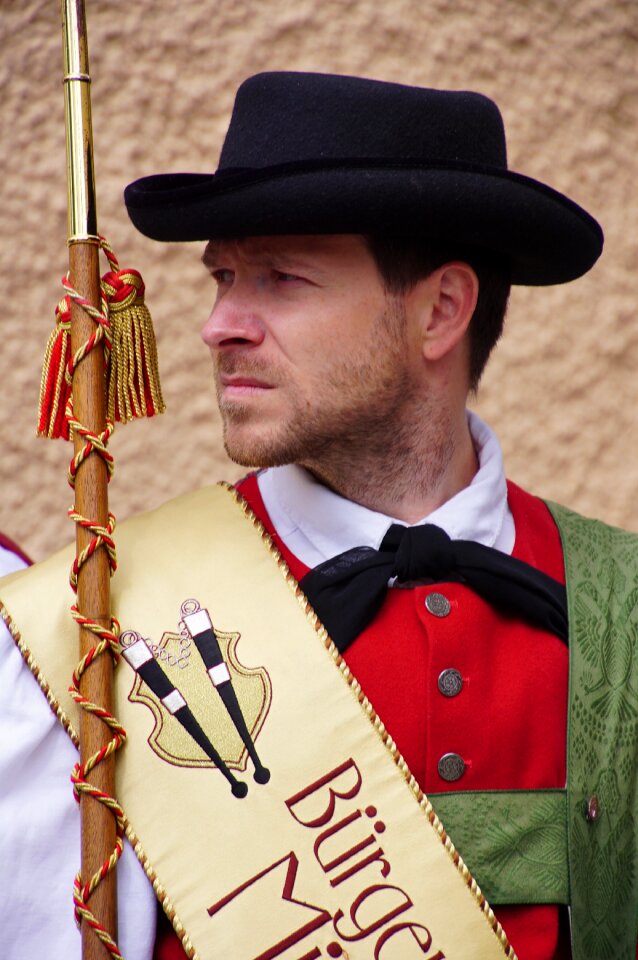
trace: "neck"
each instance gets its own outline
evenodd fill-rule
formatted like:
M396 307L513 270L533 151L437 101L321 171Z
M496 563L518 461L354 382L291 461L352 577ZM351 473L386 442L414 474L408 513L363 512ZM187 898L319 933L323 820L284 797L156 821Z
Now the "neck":
M415 523L432 512L470 483L478 468L478 463L464 410L460 410L454 417L439 408L423 410L402 429L394 424L373 437L366 436L359 445L354 437L349 437L322 450L320 458L305 461L301 464L321 482L342 496L375 511L408 523Z

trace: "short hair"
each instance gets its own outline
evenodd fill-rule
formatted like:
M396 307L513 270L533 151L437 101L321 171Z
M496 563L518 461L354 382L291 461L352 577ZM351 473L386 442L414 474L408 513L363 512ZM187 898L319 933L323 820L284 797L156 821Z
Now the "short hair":
M444 264L455 260L464 262L471 266L477 275L479 286L477 303L469 325L469 389L475 391L490 355L502 333L511 285L511 273L507 260L488 251L406 236L375 234L366 234L364 239L373 258L385 288L390 294L403 294Z

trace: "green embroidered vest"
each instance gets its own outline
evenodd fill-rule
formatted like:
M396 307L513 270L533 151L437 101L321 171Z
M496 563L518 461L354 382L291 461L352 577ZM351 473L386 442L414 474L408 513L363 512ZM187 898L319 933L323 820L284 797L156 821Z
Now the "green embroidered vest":
M548 504L560 532L564 552L568 602L570 661L566 790L460 792L428 795L472 873L480 878L483 892L491 903L561 903L570 905L573 960L635 960L638 926L638 536L580 516L558 505Z

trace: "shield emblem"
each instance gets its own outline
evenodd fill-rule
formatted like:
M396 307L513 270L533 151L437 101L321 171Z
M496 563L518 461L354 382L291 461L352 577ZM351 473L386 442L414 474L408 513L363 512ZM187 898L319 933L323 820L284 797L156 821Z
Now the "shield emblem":
M218 766L206 753L183 720L181 710L171 710L170 697L160 695L163 691L151 687L129 655L133 645L140 646L140 641L161 668L169 688L173 689L172 697L179 697L178 704L186 704L196 723L229 769L245 773L250 753L219 691L219 686L182 618L176 632L166 631L157 645L131 629L120 636L124 657L136 670L128 700L147 706L154 718L154 727L148 739L149 746L164 761L182 767L213 767ZM237 650L240 639L239 632L218 630L207 618L215 639L223 673L223 682L232 689L251 742L255 742L265 722L272 699L272 687L270 678L265 666L248 667L241 663ZM181 606L182 617L202 610L197 600L187 600Z

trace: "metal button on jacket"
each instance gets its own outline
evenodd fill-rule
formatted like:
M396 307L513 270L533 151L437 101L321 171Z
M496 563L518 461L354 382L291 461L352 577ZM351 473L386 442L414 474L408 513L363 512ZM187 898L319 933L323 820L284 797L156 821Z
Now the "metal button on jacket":
M440 673L437 681L439 690L442 695L446 697L455 697L460 693L463 686L463 679L460 672L456 669L452 668L447 668Z
M459 754L451 752L443 755L438 762L438 774L446 781L452 782L460 779L465 770L465 762Z
M446 617L451 612L451 605L449 600L442 593L433 592L428 595L425 600L426 609L433 615L437 617Z
M592 823L598 820L601 810L598 797L594 794L587 801L585 809L585 818L588 822Z

